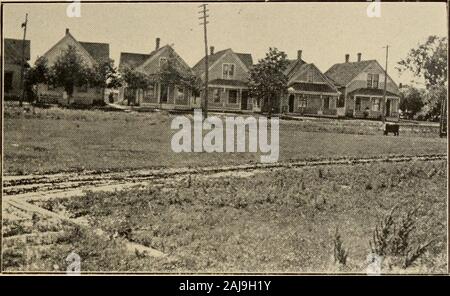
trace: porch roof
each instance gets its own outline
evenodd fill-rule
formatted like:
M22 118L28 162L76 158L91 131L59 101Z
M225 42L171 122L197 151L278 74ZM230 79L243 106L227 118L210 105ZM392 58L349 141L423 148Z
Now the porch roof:
M248 86L248 84L246 82L239 80L218 79L215 79L211 81L210 80L208 84L211 85L232 86L230 87L242 87L247 88Z
M348 95L352 96L356 95L375 96L383 96L384 89L366 88L359 88L361 89L357 89L349 93ZM387 91L386 92L386 96L391 96L400 97L394 93Z
M312 83L300 82L296 82L290 85L295 91L302 92L300 91L309 92L316 92L331 93L335 93L336 95L340 94L327 84Z

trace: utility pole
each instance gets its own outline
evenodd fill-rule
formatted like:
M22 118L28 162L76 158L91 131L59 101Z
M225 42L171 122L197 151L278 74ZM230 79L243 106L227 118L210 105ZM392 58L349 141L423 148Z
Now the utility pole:
M385 112L386 106L386 97L387 79L387 75L388 59L388 55L389 45L386 45L386 56L385 63L384 87L383 93L382 112L382 121L383 125L385 122L385 118L386 110Z
M23 39L22 46L21 68L21 78L22 94L21 96L19 105L22 107L25 96L25 81L24 77L25 73L24 74L25 56L25 43L27 26L28 18L28 13L26 13L25 20L25 22L21 25L24 29Z
M205 72L204 93L204 97L203 110L205 118L207 118L208 110L208 78L209 80L208 73L209 68L208 63L208 55L207 34L207 25L208 23L207 18L210 16L206 13L210 10L206 10L207 4L203 4L198 7L203 9L202 10L198 12L203 15L202 16L198 18L204 21L199 25L203 25L204 31L204 35L205 57Z

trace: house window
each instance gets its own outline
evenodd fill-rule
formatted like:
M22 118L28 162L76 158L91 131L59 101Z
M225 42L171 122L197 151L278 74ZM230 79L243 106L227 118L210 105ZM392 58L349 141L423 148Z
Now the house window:
M311 82L312 84L314 75L313 71L309 70L307 73L307 82Z
M13 89L13 72L5 72L4 83L5 81L5 92L7 92Z
M367 88L371 88L372 86L372 74L367 74Z
M324 109L330 109L330 97L324 97L323 100Z
M298 103L298 108L306 108L307 106L307 99L303 97L301 97Z
M176 88L177 92L177 100L183 100L184 98L184 89L179 87Z
M380 98L372 98L372 111L380 111Z
M221 100L220 95L220 89L214 89L213 94L213 102L216 103L220 103Z
M148 97L152 97L152 98L156 97L156 93L157 89L155 84L150 84L147 88L146 92Z
M379 84L379 74L367 74L367 88L378 88Z
M235 66L234 64L226 63L224 63L223 66L223 79L232 79L234 78Z
M355 102L355 110L357 111L361 111L361 99L360 97L356 97Z
M374 74L373 76L373 80L372 87L374 88L378 88L379 84L379 74Z
M51 84L47 84L47 90L50 90L48 91L53 90L55 89L55 86L54 85L50 83Z
M238 94L237 90L229 90L228 103L231 104L237 104L237 94Z
M159 64L160 68L166 65L168 61L166 57L161 57L159 60Z
M88 85L86 84L84 84L78 88L78 92L82 93L86 93L88 90Z
M345 101L344 94L340 94L340 95L337 101L337 107L340 108L344 107L345 105Z

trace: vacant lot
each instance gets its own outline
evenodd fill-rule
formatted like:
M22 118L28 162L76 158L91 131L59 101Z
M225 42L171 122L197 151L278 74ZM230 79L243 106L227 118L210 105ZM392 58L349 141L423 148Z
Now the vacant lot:
M133 168L202 166L256 162L260 160L260 153L173 153L170 146L171 137L175 131L170 130L170 125L174 116L166 113L124 113L59 109L36 109L36 114L22 112L16 107L6 106L4 124L4 166L5 174L21 174L66 171ZM402 127L400 137L382 136L379 122L369 122L326 120L319 121L284 121L280 122L280 160L317 158L352 157L363 157L393 154L412 155L434 153L446 153L447 140L438 138L435 129L426 127Z
M101 271L196 272L366 272L366 259L371 250L369 246L375 228L394 206L399 206L393 215L395 229L401 229L407 219L407 212L413 209L413 229L397 248L407 250L405 254L387 254L381 272L446 273L447 226L446 221L446 161L418 162L407 163L388 163L330 166L281 170L256 174L251 176L223 176L219 178L189 177L175 186L137 188L132 190L103 193L88 192L84 197L36 202L40 207L86 221L92 229L101 228L106 235L100 238L87 231L31 217L26 224L5 221L5 237L43 231L54 231L56 238L11 245L4 249L4 267L7 271L28 270L64 271L67 264L64 260L72 250L82 257L82 270ZM131 254L125 252L125 239L165 252L168 257L157 259L143 256L138 252ZM336 229L341 236L343 247L349 254L345 265L336 264L333 257ZM402 264L416 249L430 242L429 246L405 268Z

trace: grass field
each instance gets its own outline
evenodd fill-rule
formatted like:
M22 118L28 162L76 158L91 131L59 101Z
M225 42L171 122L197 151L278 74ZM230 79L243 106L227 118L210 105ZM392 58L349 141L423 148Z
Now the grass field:
M170 180L160 186L149 185L111 192L87 192L81 197L62 198L34 201L35 205L88 224L86 228L18 210L5 202L2 209L3 233L3 271L65 271L67 254L74 251L82 257L82 271L211 272L349 272L365 273L371 244L385 259L381 271L387 273L445 273L447 266L447 160L392 162L278 169L246 173L235 172L214 177L210 175L193 175ZM144 113L105 112L98 110L39 109L26 113L15 107L6 106L4 122L4 171L6 175L106 169L117 170L162 167L214 166L260 162L260 153L173 153L170 147L171 135L170 124L175 115L162 112ZM435 128L415 125L401 126L399 137L383 136L379 122L348 120L280 120L280 161L311 159L400 155L443 154L447 152L447 139L439 138ZM166 257L154 258L126 249L129 241L164 252ZM337 250L348 252L345 264L336 262L336 254ZM374 239L374 229L383 229L386 237ZM396 207L391 218L389 214Z
M395 214L395 228L400 229L408 210L419 208L413 219L414 227L406 240L406 249L414 249L432 239L424 253L406 268L401 265L407 255L387 254L382 269L382 273L446 273L446 226L446 161L420 162L414 163L387 163L290 169L261 173L246 177L226 176L219 178L189 178L174 187L137 189L105 193L86 193L85 197L45 201L36 204L52 211L65 213L74 218L85 219L93 229L100 228L108 235L104 238L98 238L88 231L60 227L63 231L56 243L43 245L37 250L31 241L6 249L5 264L6 270L40 270L55 271L64 270L66 256L73 250L81 256L83 271L207 272L366 272L366 259L371 250L369 246L376 225L397 205L399 210ZM168 257L158 259L125 253L124 239L163 251ZM333 254L334 236L337 228L344 248L348 253L346 265L335 264ZM27 226L18 229L9 223L5 226L9 233L30 233L39 225L45 229L52 229L54 222L34 221Z
M170 124L174 116L164 113L124 113L82 110L54 109L36 109L36 114L24 113L15 107L7 106L5 110L4 127L4 174L22 174L64 171L137 168L202 166L259 162L260 153L173 153L170 146L171 137L175 131L170 130ZM411 155L446 152L447 141L438 137L434 128L402 127L400 137L383 136L378 122L368 122L327 120L322 122L310 121L286 121L282 120L280 124L280 161L295 159L348 157L363 157L393 154Z

